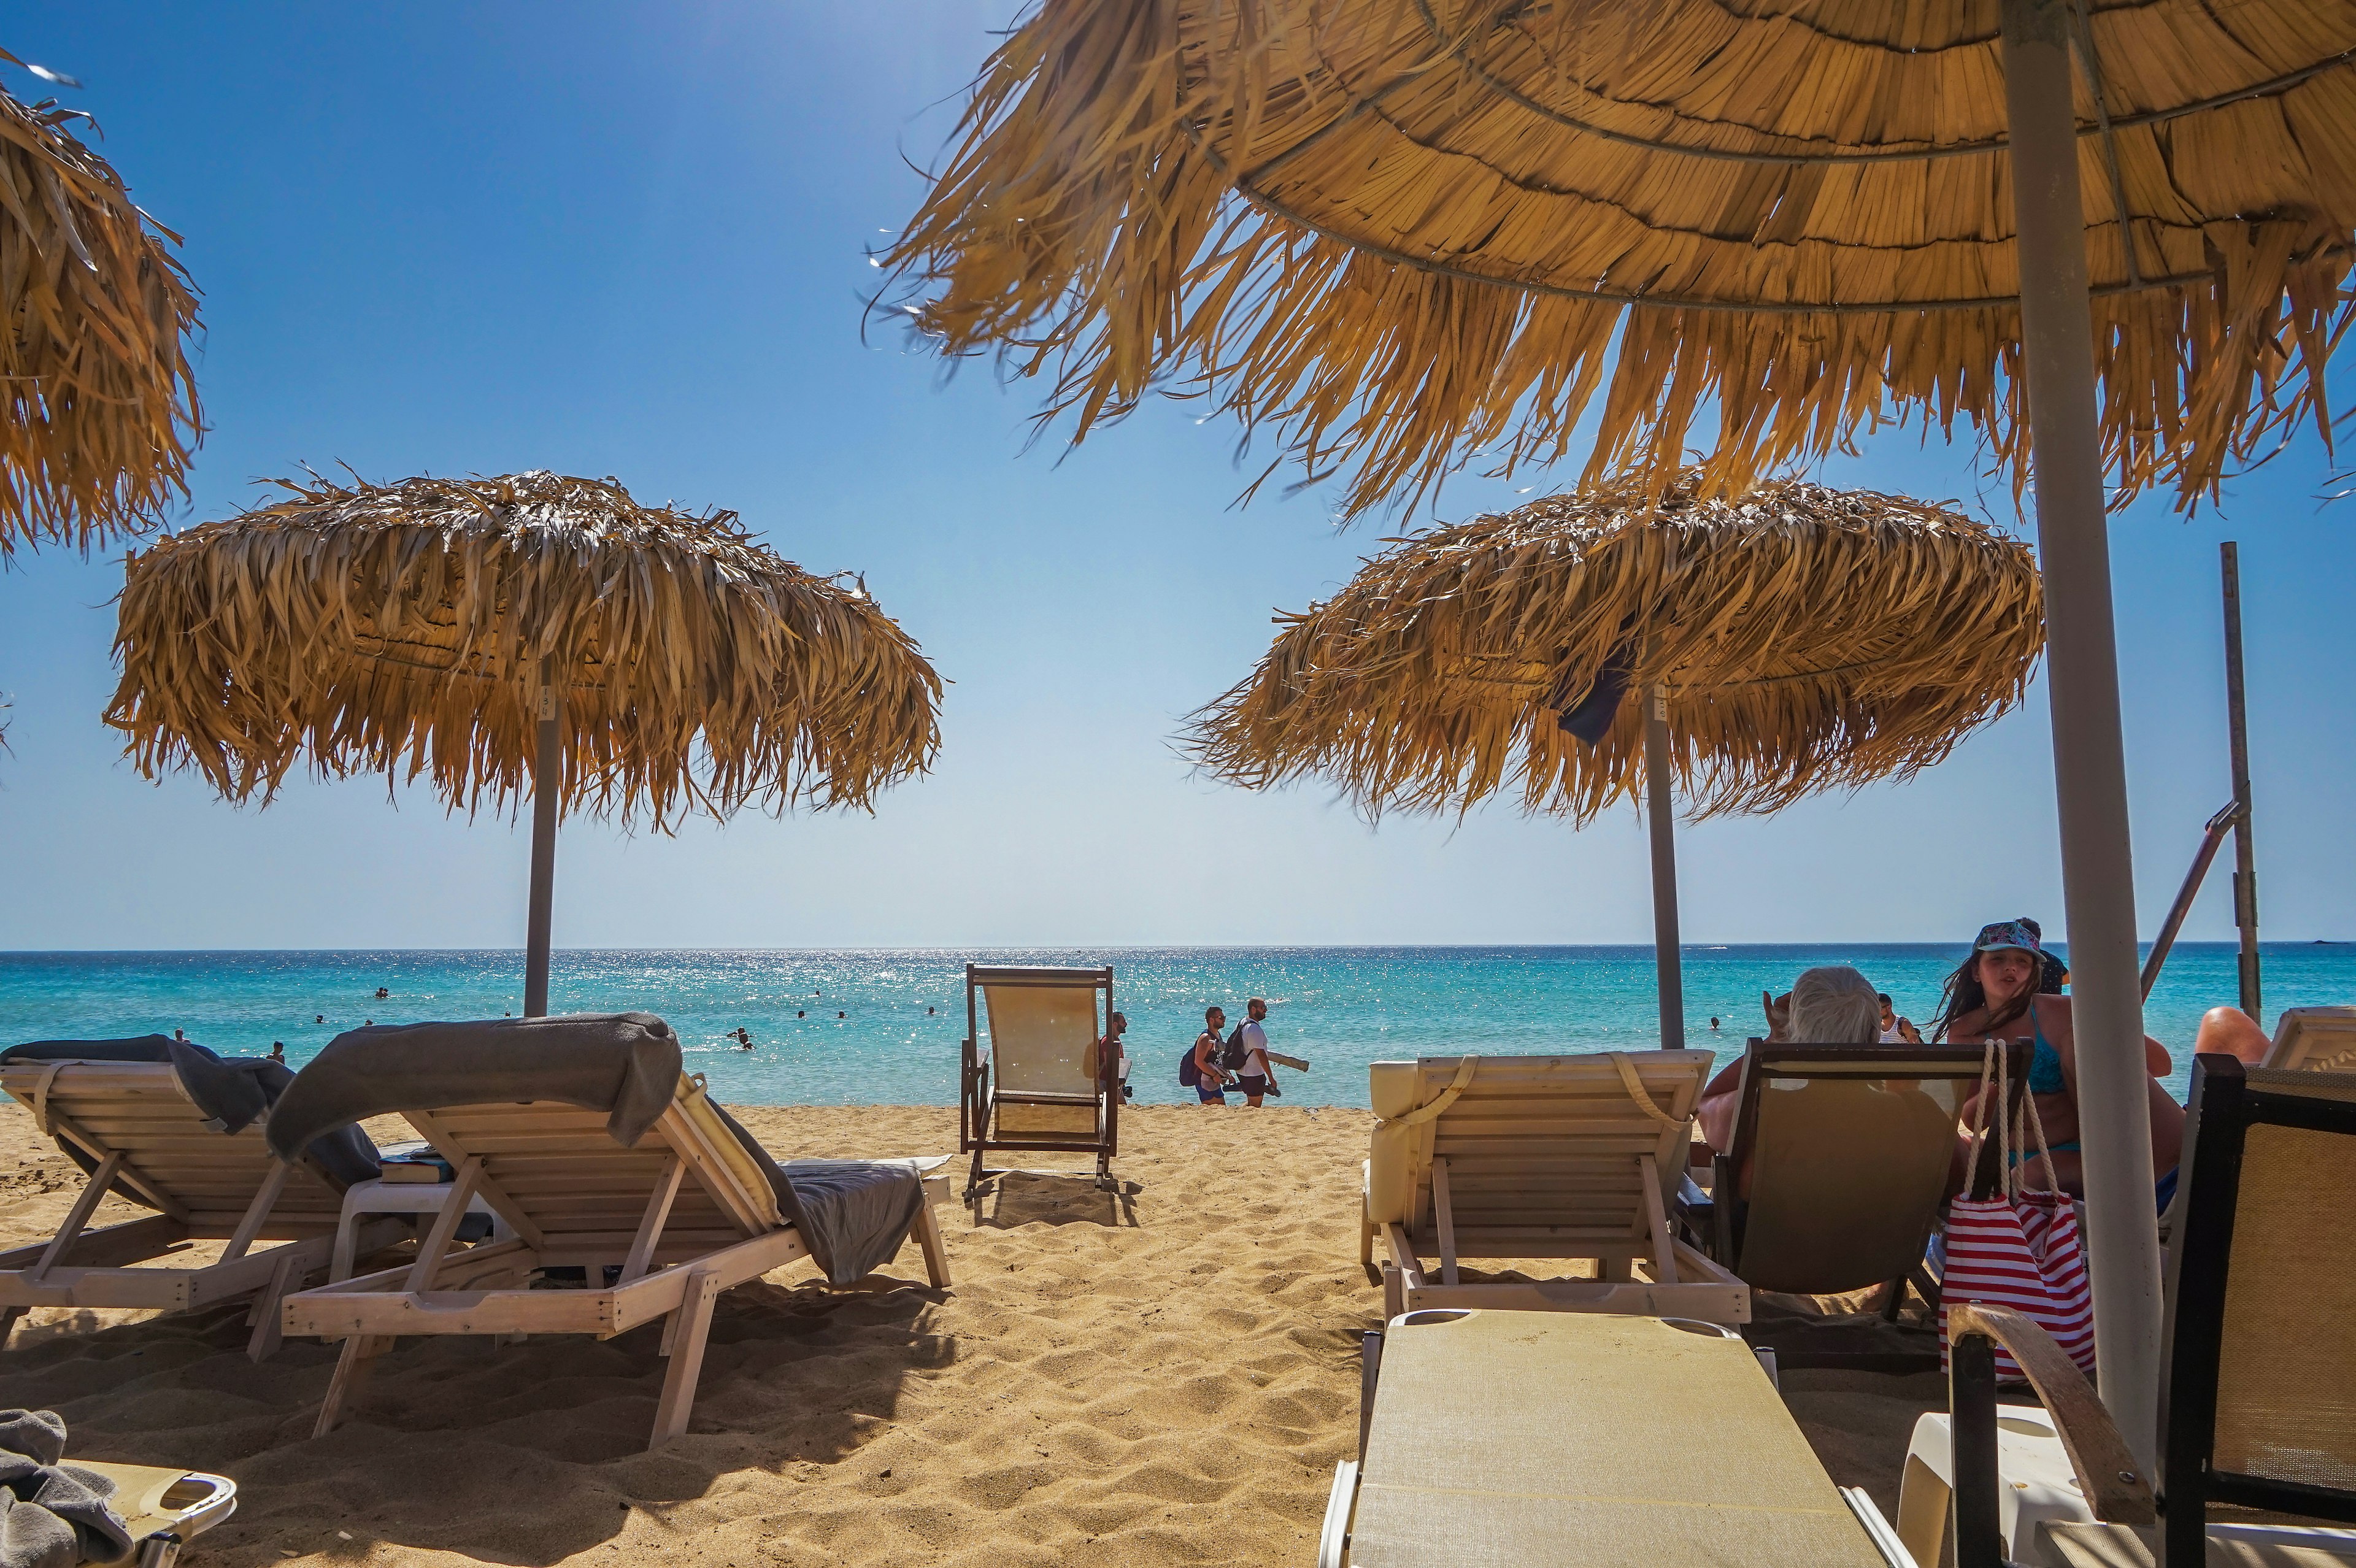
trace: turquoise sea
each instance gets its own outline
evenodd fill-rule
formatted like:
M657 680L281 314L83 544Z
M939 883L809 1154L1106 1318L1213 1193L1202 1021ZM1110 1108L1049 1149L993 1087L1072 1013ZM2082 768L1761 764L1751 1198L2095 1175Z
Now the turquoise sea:
M1093 950L566 951L552 959L552 1011L648 1010L667 1018L723 1101L763 1104L953 1104L965 1022L964 963L1112 964L1140 1102L1181 1102L1174 1067L1213 1001L1238 1019L1248 996L1269 997L1270 1043L1312 1062L1310 1073L1282 1072L1285 1104L1365 1105L1368 1061L1427 1054L1644 1049L1658 1044L1650 947L1581 947L1119 948ZM364 1023L495 1017L521 1008L522 955L515 951L0 953L0 1045L30 1039L119 1037L176 1029L224 1053L262 1052L279 1040L298 1066L340 1030ZM1684 953L1689 1040L1731 1058L1761 1027L1760 995L1815 964L1854 964L1911 1017L1927 1024L1961 949L1939 945L1689 946ZM2147 1029L2176 1051L2179 1098L2196 1023L2205 1008L2235 1000L2234 950L2226 944L2179 944L2147 1008ZM2264 948L2266 1021L2289 1006L2356 1001L2356 944L2278 944ZM748 1053L725 1038L741 1026L754 1038Z

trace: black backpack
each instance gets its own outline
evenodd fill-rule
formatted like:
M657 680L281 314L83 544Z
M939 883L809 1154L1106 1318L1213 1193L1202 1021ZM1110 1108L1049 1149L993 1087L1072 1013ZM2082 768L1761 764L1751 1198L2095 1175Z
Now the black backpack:
M1222 1068L1231 1072L1240 1072L1248 1062L1248 1053L1242 1040L1243 1024L1238 1023L1230 1033L1223 1044L1219 1060Z

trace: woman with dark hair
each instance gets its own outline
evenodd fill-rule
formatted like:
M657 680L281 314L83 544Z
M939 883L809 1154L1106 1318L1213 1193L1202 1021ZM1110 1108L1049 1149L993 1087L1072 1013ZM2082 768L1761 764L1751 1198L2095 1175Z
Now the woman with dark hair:
M1933 1039L1964 1045L2029 1038L2034 1047L2027 1088L2033 1097L2054 1158L2051 1178L2065 1192L2083 1196L2072 1011L2070 998L2047 988L2067 976L2041 947L2040 933L2032 922L2018 920L1993 923L1981 930L1969 957L1948 979ZM2144 1040L2153 1161L2161 1209L2172 1198L2185 1114L2157 1079L2172 1066L2167 1048L2147 1035ZM2015 1150L2015 1159L2029 1163L2029 1179L2040 1183L2047 1175L2033 1149Z

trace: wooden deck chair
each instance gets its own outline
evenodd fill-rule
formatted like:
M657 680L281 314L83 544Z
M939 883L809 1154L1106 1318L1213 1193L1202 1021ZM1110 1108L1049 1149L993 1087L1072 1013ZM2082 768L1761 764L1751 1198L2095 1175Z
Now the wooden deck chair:
M1951 1310L1950 1487L1910 1456L1901 1504L1901 1531L1922 1561L1935 1562L1952 1517L1957 1568L1994 1568L2000 1559L2092 1568L2150 1568L2153 1563L2347 1568L2355 1559L2356 1477L2356 1073L2250 1068L2230 1055L2197 1055L2193 1063L2180 1179L2184 1214L2166 1280L2159 1483L2155 1488L2081 1372L2040 1328L2005 1309L1978 1306ZM1993 1355L1999 1345L2019 1362L2058 1435L2044 1444L2072 1470L2091 1521L2039 1523L2036 1541L2005 1540L2010 1475L2001 1456ZM2332 1521L2339 1529L2217 1518L2219 1507Z
M1989 1059L1984 1046L1781 1043L1752 1039L1743 1059L1732 1147L1715 1156L1712 1193L1704 1200L1687 1195L1677 1209L1711 1256L1755 1288L1806 1295L1838 1295L1877 1285L1889 1286L1884 1307L1893 1317L1910 1277L1935 1302L1938 1285L1923 1270L1924 1247L1945 1206L1963 1110L1978 1086ZM2025 1086L2031 1048L2022 1041L2010 1043L2007 1083L2016 1100Z
M1120 1051L1099 1046L1112 1035L1113 969L1102 968L993 967L966 965L969 1029L963 1044L959 1125L961 1151L973 1156L966 1196L972 1199L987 1176L1000 1173L984 1163L991 1152L1076 1152L1095 1154L1097 1186L1110 1189L1109 1160L1118 1153L1119 1112L1122 1095ZM980 1043L985 1020L990 1039L986 1051Z
M1317 1568L1461 1568L1467 1564L1642 1564L1645 1568L1915 1568L1867 1495L1837 1488L1749 1347L1732 1331L1713 1324L1632 1317L1456 1309L1409 1312L1367 1338L1359 1456L1338 1465L1321 1537Z
M249 1353L258 1361L278 1344L276 1301L327 1268L346 1185L375 1173L374 1151L354 1127L283 1158L265 1142L265 1094L288 1081L284 1068L253 1061L223 1061L209 1051L158 1035L131 1040L38 1042L0 1053L0 1085L89 1175L57 1231L45 1242L0 1253L0 1344L21 1315L36 1306L187 1311L251 1298ZM252 1117L226 1131L222 1104L200 1105L192 1093L188 1074L205 1090L218 1078L252 1103L227 1111ZM108 1191L156 1213L91 1230L91 1218ZM371 1226L364 1244L382 1247L406 1232L397 1221ZM191 1243L226 1242L210 1261L195 1262Z
M2263 1065L2275 1070L2340 1072L2356 1071L2356 1008L2343 1005L2290 1008L2283 1012Z
M303 1073L282 1103L278 1132L369 1105L370 1115L399 1111L456 1172L413 1260L287 1297L283 1307L284 1333L343 1339L343 1349L314 1431L323 1436L340 1420L369 1363L402 1335L588 1334L603 1340L662 1317L668 1365L648 1448L685 1433L717 1296L812 1253L809 1230L781 1170L707 1093L701 1077L682 1074L678 1042L662 1020L643 1013L366 1029L341 1035ZM947 1179L930 1177L881 1242L885 1261L911 1236L919 1242L932 1285L948 1284L946 1256L931 1208ZM476 1195L504 1221L512 1236L470 1247L454 1246L455 1233ZM530 1288L549 1271L579 1271L583 1288Z
M1750 1320L1750 1291L1739 1278L1674 1235L1667 1212L1686 1168L1693 1109L1713 1060L1708 1051L1682 1051L1567 1056L1434 1058L1370 1065L1371 1103L1378 1119L1364 1179L1360 1259L1371 1264L1382 1242L1387 1317L1422 1307L1480 1307L1633 1313L1737 1323ZM1601 1279L1467 1285L1460 1282L1460 1259L1597 1259ZM1433 1254L1440 1259L1440 1280L1430 1281L1419 1260Z

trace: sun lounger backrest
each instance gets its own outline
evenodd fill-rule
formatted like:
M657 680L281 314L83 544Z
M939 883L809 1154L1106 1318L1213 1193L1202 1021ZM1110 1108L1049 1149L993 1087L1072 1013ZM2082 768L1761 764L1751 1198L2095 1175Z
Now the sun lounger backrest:
M622 1263L674 1157L685 1167L654 1254L658 1264L714 1249L776 1227L782 1221L767 1179L713 1112L700 1083L682 1074L678 1097L632 1147L621 1145L607 1129L607 1114L549 1101L466 1105L404 1114L454 1166L473 1156L482 1160L484 1200L530 1241L544 1264Z
M991 968L976 966L969 974L982 994L995 1089L999 1093L1066 1095L1087 1098L1089 1105L1068 1106L1009 1104L998 1107L998 1131L1014 1134L1059 1133L1091 1135L1097 1126L1097 1051L1103 1030L1098 997L1110 987L1109 969Z
M195 1232L235 1230L270 1170L273 1157L259 1122L229 1135L208 1125L208 1115L188 1098L173 1066L160 1062L25 1061L0 1067L0 1088L32 1112L46 1132L75 1147L91 1168L107 1153L122 1153L126 1168L113 1186L117 1194L181 1218ZM260 1236L273 1240L334 1228L340 1210L341 1193L305 1163L295 1165Z
M2179 1488L2209 1499L2342 1520L2356 1504L2356 1073L2244 1068L2231 1057L2197 1057L2179 1184L2188 1200L2171 1250L2169 1297L2170 1363L2163 1406L2169 1435L2168 1498L2172 1517ZM2213 1445L2196 1442L2213 1409Z
M2287 1009L2282 1014L2264 1065L2269 1069L2333 1072L2356 1071L2356 1006L2320 1006Z
M1543 1257L1593 1243L1622 1242L1648 1233L1642 1183L1649 1178L1665 1200L1674 1197L1687 1157L1691 1115L1713 1059L1704 1051L1471 1058L1440 1058L1371 1065L1372 1105L1379 1118L1368 1169L1368 1195L1376 1222L1397 1221L1421 1235L1432 1225L1432 1160L1447 1159L1455 1239L1463 1255ZM1439 1115L1419 1120L1420 1112L1445 1099ZM1641 1100L1628 1083L1632 1075L1644 1091Z
M1751 1173L1738 1257L1726 1261L1754 1287L1812 1294L1834 1294L1901 1278L1918 1263L1944 1199L1955 1151L1958 1116L1979 1083L1986 1055L1981 1048L1753 1043L1747 1059L1734 1155Z

